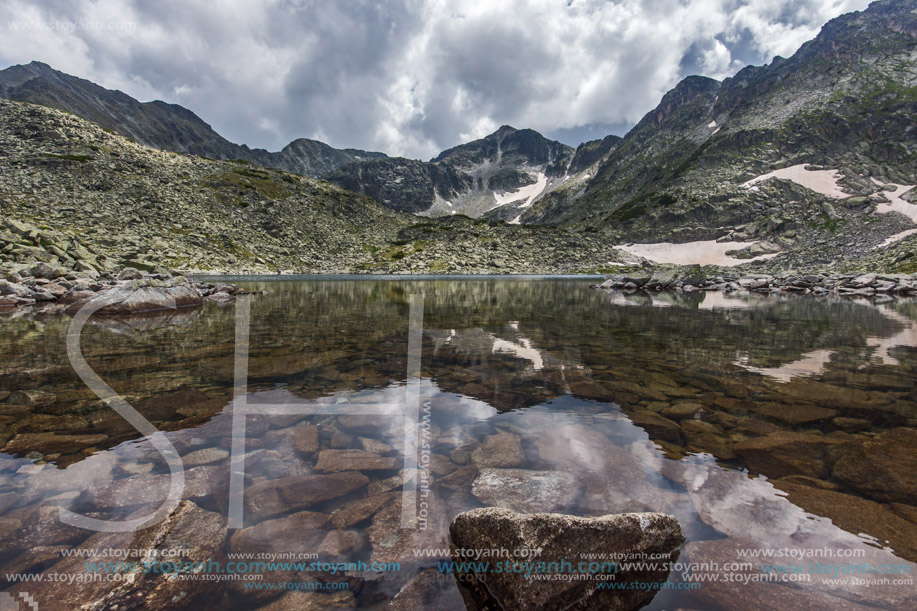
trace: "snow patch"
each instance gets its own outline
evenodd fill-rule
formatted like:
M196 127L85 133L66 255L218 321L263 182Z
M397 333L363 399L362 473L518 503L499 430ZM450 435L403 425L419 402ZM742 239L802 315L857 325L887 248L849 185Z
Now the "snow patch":
M626 246L618 246L614 247L629 253L659 263L713 265L732 267L753 261L774 258L778 253L767 254L748 259L740 259L726 255L726 251L740 250L757 243L757 241L747 242L723 242L719 243L714 240L682 243L678 244L672 243L633 244Z
M878 203L875 210L879 213L884 214L892 212L897 212L909 218L912 222L917 223L917 205L911 204L900 197L916 186L912 185L898 185L893 183L889 183L885 185L873 178L873 182L880 186L890 186L896 189L892 192L884 192L885 197L889 199L890 203Z
M883 248L895 243L911 235L917 234L917 229L910 229L891 236L873 249Z
M747 188L752 188L756 185L771 178L778 178L792 181L813 191L834 199L841 199L851 196L840 189L837 181L843 177L838 170L805 170L807 164L800 164L795 166L779 169L752 179L740 186Z
M536 183L522 187L517 191L501 193L494 192L493 194L498 206L506 204L523 199L527 200L518 206L519 210L529 207L533 202L536 197L542 193L547 185L547 176L539 171Z

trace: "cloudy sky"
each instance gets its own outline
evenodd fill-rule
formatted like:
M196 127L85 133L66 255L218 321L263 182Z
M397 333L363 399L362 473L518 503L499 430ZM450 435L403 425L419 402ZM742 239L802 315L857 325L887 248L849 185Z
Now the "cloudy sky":
M37 60L145 101L159 99L189 107L231 141L277 150L296 137L313 137L337 147L354 147L425 159L450 146L488 134L503 124L531 128L573 145L612 133L622 134L658 103L661 96L687 74L727 77L745 65L767 63L776 55L789 56L834 16L867 7L866 0L209 0L4 0L0 5L0 67Z

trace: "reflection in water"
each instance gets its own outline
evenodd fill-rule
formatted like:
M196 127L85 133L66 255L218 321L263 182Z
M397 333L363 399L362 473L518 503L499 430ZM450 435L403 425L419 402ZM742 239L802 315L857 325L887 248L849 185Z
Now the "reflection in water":
M917 559L917 474L915 310L909 302L884 304L788 297L602 293L572 280L319 280L251 285L271 294L253 299L248 403L290 404L296 410L246 418L244 530L226 530L233 431L234 308L213 306L152 319L97 320L85 330L84 353L94 369L167 435L184 458L186 517L206 539L188 544L198 557L227 560L229 554L294 552L347 561L401 562L402 571L383 575L356 569L339 574L290 570L266 580L348 582L347 593L307 593L315 605L381 609L418 571L436 566L438 555L418 555L415 550L448 546L448 522L458 512L488 504L591 516L624 511L661 511L678 517L688 541L681 560L699 563L740 561L749 550L816 550L827 563L908 564ZM67 362L63 341L69 319L18 316L0 326L0 541L0 573L85 573L83 562L61 556L62 549L145 548L169 534L105 537L56 522L56 506L112 520L141 515L161 502L169 483L168 468L151 446L78 382ZM649 608L910 606L913 586L842 583L820 573L807 582L753 580L762 560L752 568L735 569L745 581L706 582L701 590L662 591ZM406 389L408 299L412 293L424 294L422 420L411 425L428 445L421 469L404 469L405 425L399 413ZM305 605L302 595L246 589L240 580L184 588L194 604L244 609L263 607L283 595L288 605ZM120 600L111 583L65 587L5 582L8 592L31 592L45 608L69 608L98 599ZM427 517L414 529L401 529L403 484L416 481ZM462 608L453 585L445 581L426 586L436 608ZM142 580L133 586L154 608L171 587ZM702 567L671 573L672 583L702 579ZM390 405L369 415L360 405Z
M917 320L911 320L885 306L878 307L887 318L901 324L902 330L889 337L876 336L867 338L868 345L875 349L874 358L878 358L884 365L900 365L899 361L894 357L890 355L890 350L899 347L912 347L917 346Z
M830 350L820 349L804 354L801 358L781 366L768 368L748 366L748 356L744 355L737 360L736 364L750 371L784 382L788 382L794 378L804 376L812 376L820 374L824 371L826 365L830 360L834 352Z

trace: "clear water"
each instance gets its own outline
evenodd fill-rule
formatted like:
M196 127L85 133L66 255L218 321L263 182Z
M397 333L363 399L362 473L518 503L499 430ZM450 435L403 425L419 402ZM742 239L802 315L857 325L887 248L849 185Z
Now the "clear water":
M299 593L320 606L383 608L405 583L443 559L435 550L448 547L448 523L457 512L488 505L591 516L630 511L660 511L677 516L687 541L679 560L698 564L674 571L649 608L781 608L846 604L897 608L913 600L913 583L839 583L856 564L902 565L912 572L917 555L917 501L908 468L917 452L917 305L910 301L860 302L804 297L613 294L588 289L589 280L564 278L474 279L333 278L242 283L269 294L249 297L247 374L237 382L237 339L245 336L237 303L124 319L94 319L83 331L81 348L93 370L164 435L184 461L183 497L198 506L208 541L188 547L194 560L230 561L233 554L299 554L324 561L367 563L339 571L267 570L261 581L347 583L348 592ZM26 591L46 608L69 608L104 597L111 584L61 588L59 583L15 584L11 576L87 572L61 550L141 547L134 534L101 533L60 523L57 508L109 521L147 516L163 504L171 479L161 452L78 379L66 354L67 317L10 314L0 320L0 538L0 574L8 597ZM194 607L251 609L305 600L284 592L246 589L244 580L212 582L191 588ZM451 578L427 582L425 600L439 608L463 608ZM805 565L809 581L761 579L764 563ZM753 559L750 567L709 569L767 549L808 558ZM408 375L412 304L418 345L421 377ZM699 582L705 573L727 575L693 590L677 584ZM243 439L238 422L243 400L248 411ZM773 445L748 449L749 440L767 437ZM535 472L554 483L540 487L527 478ZM833 567L812 575L815 561ZM415 460L428 470L406 472ZM154 599L160 608L184 607Z

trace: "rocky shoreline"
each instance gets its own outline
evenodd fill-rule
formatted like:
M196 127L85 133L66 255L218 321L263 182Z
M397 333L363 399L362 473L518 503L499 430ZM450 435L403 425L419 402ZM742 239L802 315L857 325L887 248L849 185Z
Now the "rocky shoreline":
M87 305L91 305L95 313L106 315L130 315L184 307L202 306L206 301L226 303L248 292L231 284L200 282L162 270L150 274L130 267L122 268L117 274L84 272L76 272L41 262L4 274L0 280L0 310L27 307L46 313L61 313L74 314Z
M130 315L184 307L202 306L206 302L228 303L248 292L233 284L197 281L161 268L149 273L128 266L111 273L80 272L39 262L29 266L17 266L17 270L0 273L0 312L26 308L50 314L59 313L73 314L92 300L101 300L95 312L104 315ZM786 273L775 275L710 272L699 266L672 266L658 269L643 269L605 276L604 282L590 285L594 289L629 292L674 292L683 293L716 291L727 293L789 294L887 299L917 296L917 274L850 274Z
M723 292L786 293L817 295L833 295L845 297L917 296L917 274L839 274L786 272L774 275L764 274L710 273L699 266L681 266L608 275L603 283L592 285L595 289L630 291L675 292L718 291Z

